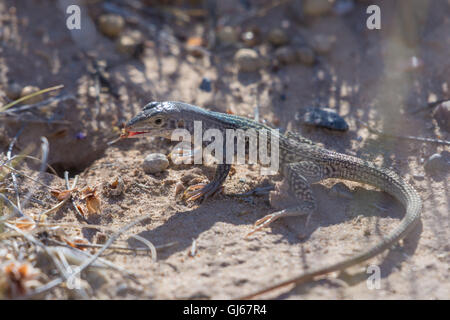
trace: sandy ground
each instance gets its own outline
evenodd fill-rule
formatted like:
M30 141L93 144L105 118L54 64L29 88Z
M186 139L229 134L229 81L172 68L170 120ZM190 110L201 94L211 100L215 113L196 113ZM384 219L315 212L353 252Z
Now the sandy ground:
M187 203L175 195L175 186L181 181L185 186L212 178L214 167L171 165L164 172L154 175L143 173L143 157L152 152L170 153L172 144L157 138L123 140L109 147L105 144L118 135L117 128L152 100L180 100L212 110L253 117L255 105L259 107L260 118L280 128L294 130L330 149L364 158L393 169L415 187L424 202L421 224L398 245L378 257L338 275L334 274L295 288L289 287L267 294L263 298L296 299L444 299L450 298L449 263L449 182L447 173L434 177L424 172L424 161L432 154L446 150L440 145L385 138L370 133L355 120L360 119L385 132L449 140L449 133L440 129L429 110L413 113L418 108L437 99L449 99L450 65L450 4L446 1L422 1L428 5L416 12L413 27L400 18L403 9L394 3L378 2L383 13L382 30L372 31L365 29L366 3L358 1L347 15L329 14L319 17L307 17L299 23L289 15L285 5L276 6L259 15L243 18L248 13L239 1L222 2L217 8L218 22L242 29L258 26L264 41L255 47L268 61L273 60L275 50L263 38L271 29L283 26L290 39L298 37L310 44L316 35L336 36L336 41L326 54L317 54L315 65L262 66L257 72L240 73L232 57L240 45L211 48L211 54L196 59L182 48L182 41L166 44L163 32L175 34L176 39L207 35L210 29L207 20L194 19L188 23L174 23L173 19L151 16L146 20L158 28L155 34L145 33L144 52L139 58L124 57L115 50L114 42L97 31L84 34L84 38L71 34L65 27L65 14L50 1L37 1L0 1L1 44L0 49L0 89L5 91L8 81L44 88L61 83L73 98L36 112L37 116L49 115L70 124L27 123L16 144L15 155L30 145L40 146L39 136L46 136L50 144L50 162L61 177L64 170L80 175L78 187L97 186L102 205L100 213L87 215L88 223L104 226L105 230L69 227L64 229L70 237L79 236L92 243L101 243L114 231L145 214L150 218L133 227L116 243L141 248L141 243L129 236L136 233L158 246L176 242L173 246L158 251L158 260L154 261L148 253L108 250L103 257L135 274L139 282L132 282L115 270L102 270L93 278L85 277L89 297L115 299L221 299L236 298L297 275L306 270L336 262L375 242L397 225L404 213L401 204L386 194L367 186L344 181L327 181L313 186L319 208L307 228L302 217L286 218L249 238L243 239L256 220L273 211L266 196L235 196L257 187L271 185L280 178L260 176L258 167L238 166L225 182L223 193L201 204ZM344 133L301 125L293 116L308 106L333 108L349 122L350 130ZM92 78L87 71L88 59L80 53L82 47L108 63L111 83L120 95L116 98L106 92L100 95L100 108L97 116ZM24 122L0 119L0 150L4 153ZM37 213L58 203L47 190L39 187L33 197L42 203L31 203L27 211ZM50 222L83 224L69 203L48 217ZM368 290L366 267L370 264L379 265L381 272L381 289ZM46 172L39 178L54 187L64 189L64 179ZM111 195L107 185L117 177L124 180L124 192L118 196ZM58 288L42 296L46 298L74 298L69 290ZM103 12L101 1L92 1L88 13L94 19ZM335 183L346 183L350 197L342 197L333 192ZM35 162L27 161L20 165L24 171L38 178ZM24 194L35 185L31 180L19 178L20 193ZM204 76L212 80L212 92L206 92L198 88ZM409 61L414 55L420 59L421 67L411 67ZM143 27L127 22L126 31ZM190 255L194 239L196 246L195 256ZM14 200L14 191L5 193ZM81 132L85 139L75 138Z

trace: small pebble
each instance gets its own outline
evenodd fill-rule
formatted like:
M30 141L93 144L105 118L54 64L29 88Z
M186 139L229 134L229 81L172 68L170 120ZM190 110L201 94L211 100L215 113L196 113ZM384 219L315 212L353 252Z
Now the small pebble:
M331 11L331 10L333 6L334 0L304 0L303 3L303 10L304 14L312 16L317 16L326 14Z
M442 176L446 175L450 168L450 152L442 152L442 154L436 153L429 157L427 161L425 162L424 166L425 172L431 175L438 175L442 177Z
M443 102L436 106L433 112L433 116L440 128L448 132L450 132L450 100Z
M243 48L244 49L239 49L236 53L234 57L234 59L238 66L240 71L245 72L253 72L257 71L261 68L262 64L262 62L258 54L255 50L251 49Z
M288 43L288 37L284 30L280 29L281 28L277 28L271 30L268 35L268 40L272 45L277 46L282 46Z
M40 90L38 87L34 86L26 86L22 89L21 93L21 97L34 93ZM38 95L23 101L25 102L22 103L27 104L34 104L42 101L43 100L42 95Z
M18 83L14 82L13 82L11 83L10 83L6 86L5 91L7 97L12 100L16 100L21 97L22 88Z
M221 44L226 46L227 45L231 45L235 44L238 40L238 35L236 31L233 27L229 26L226 26L222 28L217 32L217 38L220 43Z
M113 14L105 14L100 16L98 20L99 26L100 31L105 35L109 37L114 38L118 36L124 28L125 24L124 18L119 15Z
M242 33L241 38L245 45L251 47L257 45L260 41L260 35L259 29L253 28L255 29L248 30Z
M354 0L337 0L333 8L333 12L338 15L344 15L350 12L354 9L355 5Z
M86 138L87 136L86 134L82 132L78 132L75 136L76 139L78 140L82 140Z
M286 65L295 63L297 60L297 52L293 49L290 47L284 46L286 47L281 47L276 50L275 52L275 56L277 60L281 63L286 64Z
M211 80L209 79L210 78L204 77L199 87L202 91L209 92L211 92L212 91Z
M169 162L167 158L164 154L157 153L153 153L146 156L143 163L143 171L149 174L152 174L164 171L169 165Z
M311 125L319 127L324 127L333 130L343 131L347 131L349 127L345 120L340 116L333 109L327 108L317 108L309 107L304 115L300 118L305 125Z
M116 43L117 51L123 54L131 56L139 56L143 52L144 48L143 36L138 30L120 36Z

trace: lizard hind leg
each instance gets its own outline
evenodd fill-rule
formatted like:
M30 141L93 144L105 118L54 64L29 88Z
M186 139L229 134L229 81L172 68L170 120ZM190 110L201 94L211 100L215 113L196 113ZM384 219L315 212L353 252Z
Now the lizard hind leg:
M288 216L301 216L306 215L307 217L305 225L308 225L311 215L315 212L317 207L310 184L321 180L323 176L321 168L317 165L309 161L303 161L301 162L288 164L284 169L285 180L283 184L287 181L289 193L295 196L297 204L290 205L286 208L270 214L256 221L254 225L254 229L245 236L247 237L268 226L277 219ZM283 186L277 186L277 189L272 193L270 198L272 206L276 207L280 207L276 200L283 197Z

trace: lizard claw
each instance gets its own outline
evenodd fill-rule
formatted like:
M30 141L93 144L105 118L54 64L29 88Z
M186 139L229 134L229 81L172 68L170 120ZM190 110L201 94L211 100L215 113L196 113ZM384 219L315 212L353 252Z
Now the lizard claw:
M219 185L219 188L215 188L214 184L210 183L209 184L199 183L201 184L196 184L188 187L185 191L183 195L183 199L187 197L186 201L194 201L198 199L204 200L210 196L214 195L218 190L222 189Z
M245 239L246 238L250 236L260 230L268 226L280 217L280 215L276 213L271 213L273 214L269 214L260 219L256 221L254 225L254 229L252 231L245 235Z

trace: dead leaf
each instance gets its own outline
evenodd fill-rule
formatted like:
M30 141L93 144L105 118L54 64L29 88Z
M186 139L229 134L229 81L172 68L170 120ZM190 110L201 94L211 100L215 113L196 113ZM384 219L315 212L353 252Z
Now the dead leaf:
M75 190L65 190L61 191L57 189L55 189L50 191L50 192L52 195L52 196L56 197L58 201L62 201L70 197L72 192Z
M90 213L99 213L100 211L101 202L99 198L96 196L88 196L86 199L86 205L89 212Z

